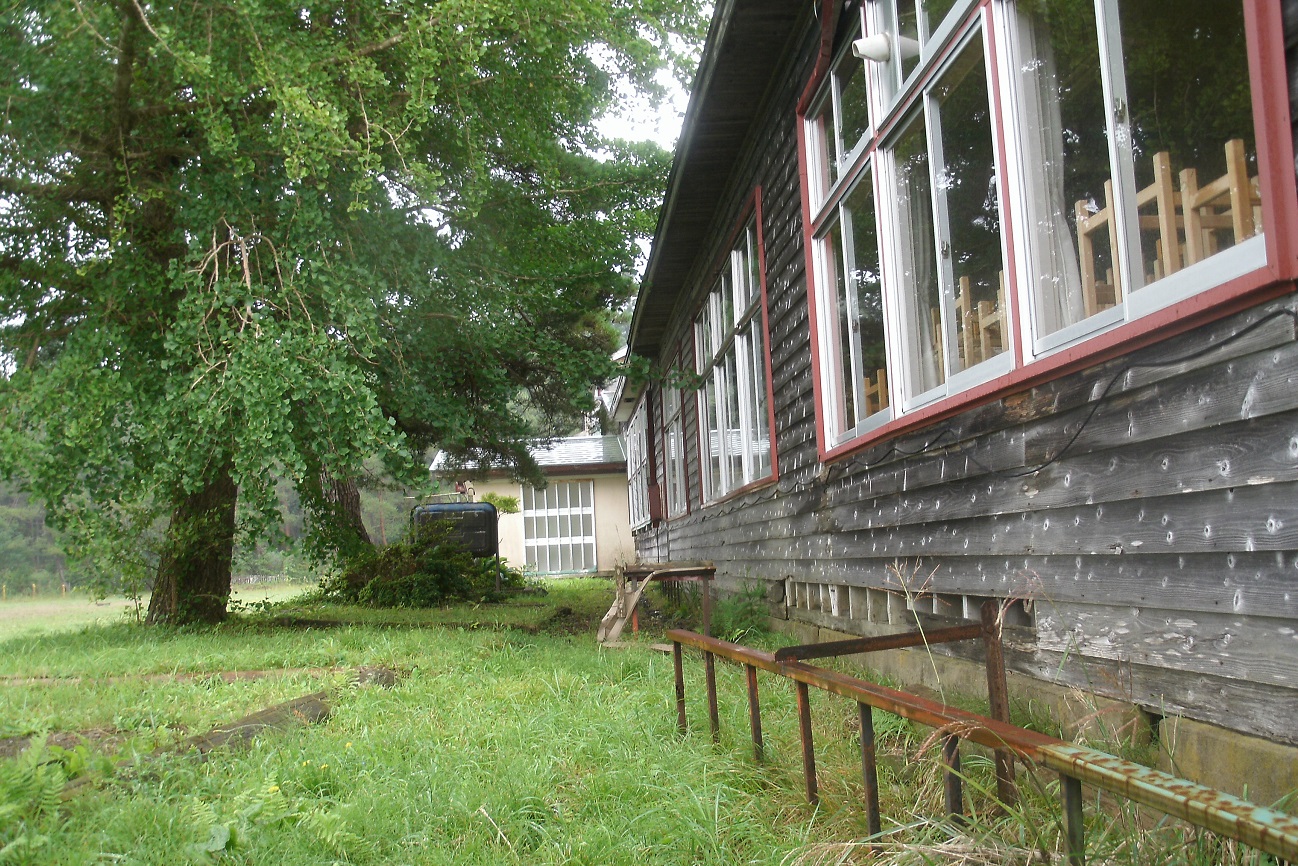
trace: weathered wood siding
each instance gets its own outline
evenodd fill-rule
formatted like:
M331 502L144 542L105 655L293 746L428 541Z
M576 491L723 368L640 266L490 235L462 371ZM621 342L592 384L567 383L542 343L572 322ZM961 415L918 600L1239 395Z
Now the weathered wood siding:
M973 617L984 598L1011 599L1008 661L1015 670L1140 704L1158 714L1179 714L1298 744L1298 347L1292 294L1157 345L965 412L939 424L823 467L818 464L794 107L808 76L817 39L809 25L762 111L711 229L716 241L695 268L696 295L678 307L668 342L690 345L689 327L747 197L761 186L779 470L779 482L705 508L701 503L697 401L685 400L691 513L636 535L641 560L714 560L721 590L769 580L787 615L852 633L904 627L916 611L925 617Z

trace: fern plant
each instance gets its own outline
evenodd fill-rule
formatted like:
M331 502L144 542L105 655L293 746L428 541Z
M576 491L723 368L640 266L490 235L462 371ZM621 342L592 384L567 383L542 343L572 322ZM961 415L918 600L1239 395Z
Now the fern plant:
M79 752L48 745L43 735L32 740L28 748L12 761L0 762L0 863L19 862L28 859L35 850L45 847L49 841L44 832L56 820L62 794L69 780L68 765L85 766L84 746Z

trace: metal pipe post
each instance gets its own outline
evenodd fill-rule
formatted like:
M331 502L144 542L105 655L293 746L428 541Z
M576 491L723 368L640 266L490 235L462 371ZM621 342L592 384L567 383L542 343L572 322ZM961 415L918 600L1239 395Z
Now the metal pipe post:
M704 652L708 709L712 740L715 743L719 742L719 717L715 670L715 655L710 652Z
M1069 866L1085 866L1085 834L1083 818L1082 786L1079 779L1060 773L1060 786L1065 830L1067 858Z
M798 681L796 687L800 738L803 758L806 794L809 803L816 806L819 802L809 698L808 684Z
M959 737L954 734L947 734L943 740L942 751L944 768L944 786L945 804L948 815L957 823L963 823L963 803L959 745Z
M873 836L881 833L881 827L876 745L873 721L873 708L867 704L858 702L858 711L860 726L860 741L862 769L869 833Z
M683 657L682 646L679 642L673 641L673 658L675 678L676 698L678 722L678 731L684 735L688 731L685 701L685 690L683 674Z
M754 760L759 763L764 760L764 743L763 739L758 691L757 671L753 665L745 665L748 695L750 727L754 750Z

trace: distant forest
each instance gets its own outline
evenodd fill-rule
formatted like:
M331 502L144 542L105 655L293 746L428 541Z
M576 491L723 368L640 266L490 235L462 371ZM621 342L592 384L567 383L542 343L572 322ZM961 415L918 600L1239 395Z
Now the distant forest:
M45 509L11 485L0 484L0 583L6 586L9 595L30 593L34 583L39 594L57 594L65 582L70 589L89 583L89 576L66 557L58 532L45 523ZM316 578L304 554L294 543L303 536L303 512L299 499L289 484L279 483L278 488L284 517L282 542L257 544L253 549L236 545L234 564L235 583L268 580L293 580L313 582ZM415 503L413 491L379 489L361 491L363 519L371 538L379 545L396 541L405 533L410 509Z

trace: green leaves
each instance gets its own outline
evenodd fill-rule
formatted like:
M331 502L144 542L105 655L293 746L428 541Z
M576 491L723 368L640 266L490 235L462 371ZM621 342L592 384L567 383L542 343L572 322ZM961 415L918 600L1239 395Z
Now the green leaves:
M82 556L144 572L159 554L154 542L173 509L227 463L239 488L241 533L264 536L279 525L273 479L291 478L322 539L336 514L321 478L360 478L364 458L380 454L390 469L419 473L425 447L482 451L526 473L526 440L560 431L591 405L591 385L611 373L608 314L630 294L638 235L651 231L668 157L656 148L601 142L592 123L612 101L620 78L646 87L662 64L676 62L668 43L698 26L695 0L529 0L521 4L472 0L149 5L86 0L73 5L21 0L0 10L0 98L6 106L0 137L0 472L22 476Z

